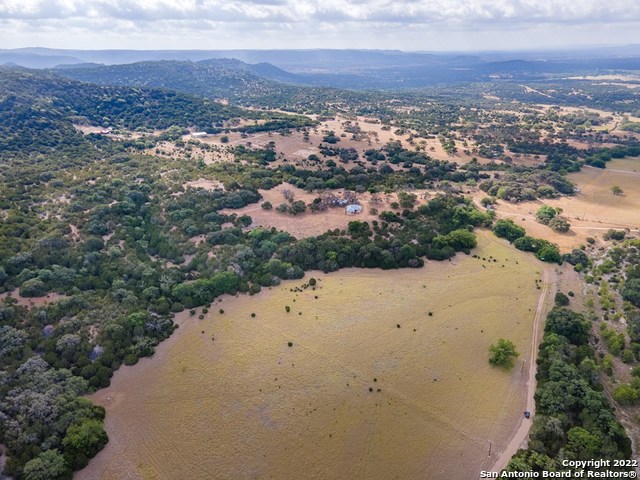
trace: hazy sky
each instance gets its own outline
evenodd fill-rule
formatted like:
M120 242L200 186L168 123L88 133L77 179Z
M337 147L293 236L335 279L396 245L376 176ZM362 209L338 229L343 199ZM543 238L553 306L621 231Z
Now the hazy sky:
M0 0L0 48L35 46L87 49L121 48L138 49L369 48L413 50L453 50L514 49L579 45L640 43L640 1L634 0L269 0Z

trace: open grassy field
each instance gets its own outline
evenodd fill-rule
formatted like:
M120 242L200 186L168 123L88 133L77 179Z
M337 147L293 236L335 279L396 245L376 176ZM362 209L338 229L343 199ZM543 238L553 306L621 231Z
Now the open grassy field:
M178 478L203 479L295 478L316 479L409 479L474 478L494 464L523 421L532 348L533 320L540 291L533 280L542 278L542 264L484 232L475 251L481 258L459 255L452 262L428 263L424 269L392 271L351 269L330 274L310 273L319 280L315 290L299 288L305 281L290 281L253 297L226 297L212 307L203 320L180 313L181 328L158 348L154 357L118 370L110 387L96 393L92 399L106 408L110 443L76 479L145 479ZM512 339L521 355L510 372L488 366L488 346L501 337Z
M581 190L574 195L555 199L531 202L524 202L516 204L500 201L496 209L499 218L511 218L526 229L529 235L547 239L558 244L563 252L586 243L586 237L600 238L609 228L637 230L640 226L640 158L614 159L607 163L607 169L584 167L580 172L569 174L568 178ZM572 224L571 230L565 234L558 234L548 227L535 221L535 213L542 204L563 208L563 214ZM624 193L620 195L614 195L611 190L614 185L620 186ZM482 198L484 192L479 192L475 200Z

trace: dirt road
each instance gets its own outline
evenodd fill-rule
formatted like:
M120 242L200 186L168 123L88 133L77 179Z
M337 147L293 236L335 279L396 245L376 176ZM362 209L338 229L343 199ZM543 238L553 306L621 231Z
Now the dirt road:
M527 438L535 412L535 405L534 396L536 388L536 381L538 346L539 345L543 329L541 324L546 313L547 298L552 286L554 286L557 280L556 274L552 267L546 267L542 273L543 283L542 290L537 304L534 318L533 331L531 343L532 353L528 368L527 397L526 410L531 412L531 419L525 419L523 414L517 430L512 439L505 449L501 452L490 470L496 472L498 472L505 468L511 458L519 449L523 447Z

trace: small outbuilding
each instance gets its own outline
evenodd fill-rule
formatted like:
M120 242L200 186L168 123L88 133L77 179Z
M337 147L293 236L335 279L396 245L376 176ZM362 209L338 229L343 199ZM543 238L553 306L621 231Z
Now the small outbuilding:
M349 215L353 215L358 214L362 212L362 206L356 204L347 205L345 209L345 213Z

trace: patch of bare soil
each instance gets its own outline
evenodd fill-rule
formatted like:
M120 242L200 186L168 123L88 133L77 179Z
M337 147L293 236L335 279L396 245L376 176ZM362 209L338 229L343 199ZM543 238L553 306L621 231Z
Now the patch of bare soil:
M357 194L357 203L362 206L362 212L354 215L347 215L344 207L337 207L317 212L306 212L295 216L287 213L281 213L274 210L282 203L288 204L283 193L286 189L294 193L294 200L301 200L308 204L318 197L318 193L310 193L287 184L283 184L268 190L258 190L264 199L259 202L237 210L230 209L222 210L221 213L226 214L249 215L253 221L251 228L258 227L270 228L275 227L288 232L296 238L305 238L324 234L327 230L340 229L346 229L349 222L354 220L371 222L375 220L379 220L378 213L372 213L372 208L380 212L384 210L392 210L390 203L397 201L397 194L380 194L375 197L368 193ZM425 192L418 191L414 192L418 197L418 204L426 202L431 194ZM261 209L261 204L268 200L273 206L272 210ZM339 191L335 195L340 196L345 192Z
M0 294L0 301L4 301L8 297L12 298L17 301L17 304L23 306L30 308L41 307L46 305L58 301L66 296L56 293L50 293L45 296L41 297L24 297L20 296L18 291L15 290L11 292L7 292Z
M217 180L213 180L200 178L200 179L193 181L186 182L184 185L185 188L189 187L196 188L201 188L207 190L225 190L223 183Z

